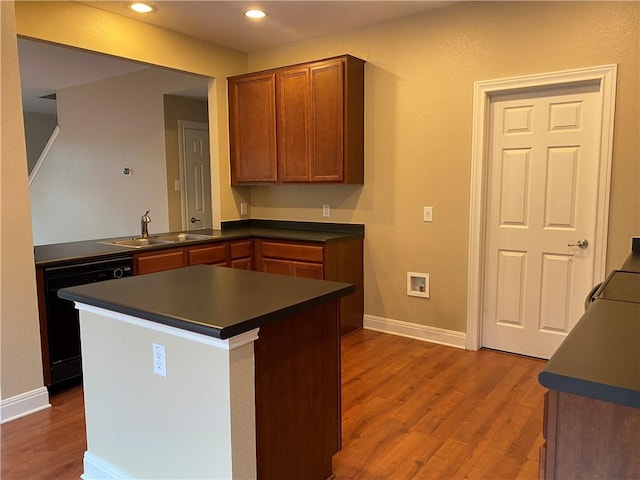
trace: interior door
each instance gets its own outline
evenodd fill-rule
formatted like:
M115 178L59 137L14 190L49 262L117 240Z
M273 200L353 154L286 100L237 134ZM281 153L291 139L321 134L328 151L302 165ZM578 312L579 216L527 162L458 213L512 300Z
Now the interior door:
M212 228L210 165L210 153L208 125L204 124L198 125L193 122L181 122L180 129L180 134L182 146L181 151L182 193L183 215L182 221L184 230L190 230L204 228Z
M490 108L490 132L484 262L485 268L482 318L483 332L482 346L543 358L551 356L582 314L584 297L593 285L594 259L592 246L596 227L598 172L602 113L598 84L593 83L498 95L492 98Z

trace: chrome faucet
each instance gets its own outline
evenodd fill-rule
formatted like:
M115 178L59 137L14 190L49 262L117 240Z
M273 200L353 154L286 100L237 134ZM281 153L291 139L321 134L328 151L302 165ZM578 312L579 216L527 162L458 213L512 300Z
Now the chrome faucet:
M147 214L149 214L149 210L147 210L145 214L141 217L141 238L149 238L148 225L151 220L150 216Z

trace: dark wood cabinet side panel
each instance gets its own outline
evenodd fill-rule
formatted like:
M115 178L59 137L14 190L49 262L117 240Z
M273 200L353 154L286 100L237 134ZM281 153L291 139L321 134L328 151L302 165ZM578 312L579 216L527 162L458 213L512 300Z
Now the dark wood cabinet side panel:
M543 478L554 479L556 447L556 427L558 399L558 392L554 390L548 390L545 395L543 427L544 449L544 458L540 457L540 476Z
M163 251L159 253L154 253L134 255L134 274L137 275L152 273L171 269L180 268L186 266L185 249L176 249L174 250Z
M277 166L275 84L275 72L264 74L259 74L228 79L231 174L232 184L242 183L277 182Z
M547 475L547 478L604 478L611 479L640 478L640 409L558 391L554 476ZM549 430L547 436L552 437Z
M326 280L337 281L354 284L357 292L341 298L341 335L363 327L364 304L363 248L363 239L354 239L349 241L330 243L325 246L324 276Z
M340 365L340 345L338 331L338 301L331 301L305 310L277 322L270 323L261 328L258 340L254 344L256 377L256 433L258 478L285 480L316 479L329 479L332 475L332 457L340 448L341 436Z
M285 182L306 182L310 179L309 165L309 69L305 67L279 71L277 77L277 128L278 148L279 180Z
M348 56L346 60L345 83L345 103L344 150L344 183L353 184L364 184L364 86L365 62L357 58Z

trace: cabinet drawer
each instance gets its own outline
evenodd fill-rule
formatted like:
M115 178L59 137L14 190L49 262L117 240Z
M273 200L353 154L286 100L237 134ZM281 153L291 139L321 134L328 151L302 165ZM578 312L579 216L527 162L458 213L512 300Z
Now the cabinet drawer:
M324 255L324 249L322 246L299 244L294 244L266 241L261 241L261 254L263 257L276 258L283 258L289 260L296 260L323 263Z
M180 268L185 266L184 257L184 250L178 249L164 252L138 256L134 257L134 269L136 275L152 273L171 269Z
M252 256L252 243L251 239L246 241L238 242L234 242L230 244L230 251L231 259L237 259L244 258Z
M199 247L195 247L188 250L188 265L207 264L228 264L228 244L218 244L218 245Z

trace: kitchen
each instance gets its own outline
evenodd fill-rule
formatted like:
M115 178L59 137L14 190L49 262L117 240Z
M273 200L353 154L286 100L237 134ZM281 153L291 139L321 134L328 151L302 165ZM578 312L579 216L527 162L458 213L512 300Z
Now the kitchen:
M196 59L157 50L137 51L133 46L105 44L78 34L69 19L84 11L90 17L114 21L113 17L80 4L73 4L73 14L57 14L51 5L29 11L29 5L17 5L16 17L19 34L96 50L221 79L228 75L348 53L367 59L366 142L366 175L364 187L321 186L311 187L284 186L234 189L221 180L218 211L221 220L240 218L239 205L245 199L251 206L252 218L322 221L322 204L332 204L332 221L366 224L365 265L365 313L373 317L400 321L445 333L466 331L466 312L470 126L473 81L612 63L619 65L607 257L607 270L620 266L628 252L629 239L638 232L637 163L638 100L637 3L555 3L499 4L458 4L413 18L335 35L318 42L313 40L250 55L216 51L229 65L221 73L220 58L194 40L143 26L150 39L171 39L182 46L186 42L202 54ZM2 156L3 272L11 272L11 284L3 282L2 351L2 400L39 388L41 379L33 281L28 277L33 261L23 247L31 237L26 186L3 183L24 173L6 159L20 155L12 150ZM407 271L429 272L433 277L430 301L405 297L405 276ZM211 157L221 179L229 178L226 129L219 129L218 146ZM220 81L215 86L215 113L217 119L226 119L226 86ZM434 224L422 223L422 205L435 205ZM3 127L9 111L10 105L3 102ZM530 21L531 29L521 29L522 17ZM120 28L133 29L133 23L123 21ZM296 208L290 208L291 198L295 198Z

